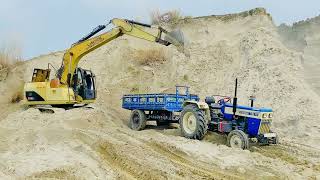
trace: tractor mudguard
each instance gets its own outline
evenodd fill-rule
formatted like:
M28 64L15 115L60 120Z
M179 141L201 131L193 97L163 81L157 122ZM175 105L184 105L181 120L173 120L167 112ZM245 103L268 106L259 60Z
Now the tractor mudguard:
M205 112L205 117L207 124L209 124L211 120L211 118L209 106L207 103L203 102L196 101L192 100L186 100L188 101L184 101L183 104L183 108L188 105L192 104L197 106L197 107Z
M188 100L183 102L183 107L185 107L187 105L192 104L197 105L199 109L209 109L209 107L207 103L203 102L196 101L192 100Z

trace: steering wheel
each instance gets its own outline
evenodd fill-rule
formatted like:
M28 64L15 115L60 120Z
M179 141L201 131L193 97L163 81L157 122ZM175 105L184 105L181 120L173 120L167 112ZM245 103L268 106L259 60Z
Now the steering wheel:
M225 97L221 99L218 101L219 104L223 104L229 102L230 102L231 98L229 97Z
M231 98L230 97L226 97L223 99L225 103L228 102L232 101L231 100Z

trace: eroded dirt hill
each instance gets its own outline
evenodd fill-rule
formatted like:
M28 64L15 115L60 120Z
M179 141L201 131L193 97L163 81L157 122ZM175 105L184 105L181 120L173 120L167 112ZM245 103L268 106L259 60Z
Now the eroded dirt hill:
M283 24L279 26L279 33L281 36L281 40L288 48L292 49L301 53L302 64L304 68L304 72L306 80L317 93L320 94L320 70L319 72L320 64L320 37L319 33L320 25L320 16L316 17L295 23L291 26Z

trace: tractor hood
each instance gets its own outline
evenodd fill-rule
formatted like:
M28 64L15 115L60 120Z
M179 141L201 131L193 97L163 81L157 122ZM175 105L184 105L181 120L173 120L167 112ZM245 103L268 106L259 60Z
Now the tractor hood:
M270 108L261 108L251 107L247 106L237 105L237 109L250 110L250 111L265 112L272 112L272 109ZM227 103L226 102L225 107L233 107L233 104L229 103Z

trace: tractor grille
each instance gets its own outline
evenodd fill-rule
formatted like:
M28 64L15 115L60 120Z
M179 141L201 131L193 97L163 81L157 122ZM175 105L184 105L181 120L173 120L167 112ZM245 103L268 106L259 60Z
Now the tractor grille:
M272 120L270 119L264 119L262 120L261 121L261 122L259 130L259 134L263 134L268 133L270 132L270 128Z

